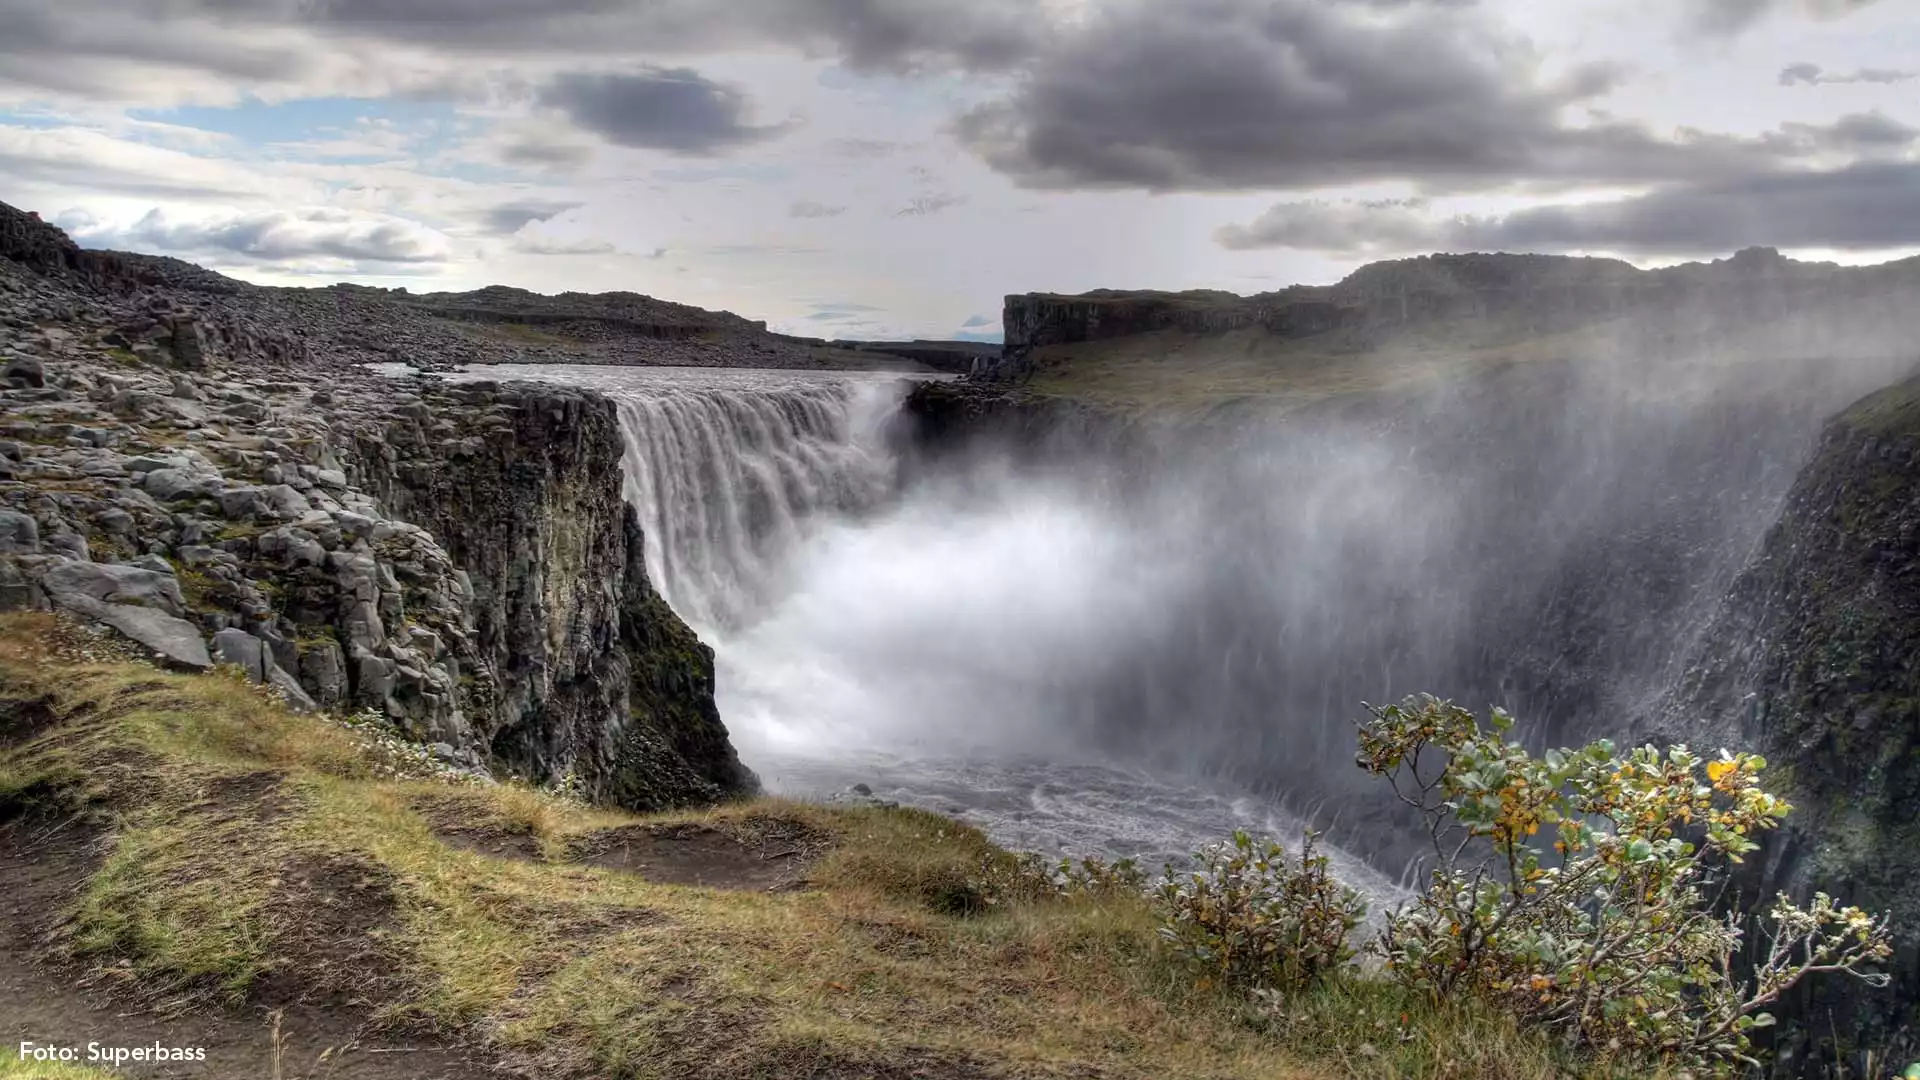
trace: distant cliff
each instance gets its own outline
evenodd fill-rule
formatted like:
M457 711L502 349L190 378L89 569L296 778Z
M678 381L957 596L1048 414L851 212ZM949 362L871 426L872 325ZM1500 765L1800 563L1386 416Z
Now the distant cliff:
M1408 336L1431 335L1439 324L1455 323L1470 345L1556 334L1628 316L1643 322L1636 335L1709 335L1788 312L1834 318L1833 333L1873 332L1875 320L1896 322L1913 290L1920 287L1920 259L1860 268L1788 260L1772 249L1752 248L1722 260L1646 271L1612 259L1496 254L1434 255L1370 264L1331 286L1299 286L1247 297L1208 289L1175 293L1102 290L1079 295L1017 294L1005 298L1003 354L975 366L975 376L994 381L1020 380L1033 372L1039 349L1167 331L1200 336L1246 331L1282 341L1347 335L1329 345L1348 352L1376 349ZM1862 314L1858 306L1876 302L1890 310Z

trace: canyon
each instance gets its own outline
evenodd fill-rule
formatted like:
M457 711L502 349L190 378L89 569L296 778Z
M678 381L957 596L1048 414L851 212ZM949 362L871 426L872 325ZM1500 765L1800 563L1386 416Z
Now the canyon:
M174 667L235 666L305 709L375 713L451 773L523 777L634 811L700 805L758 790L928 805L1050 853L1171 858L1212 831L1328 826L1343 868L1385 900L1423 873L1408 825L1353 763L1352 723L1363 705L1423 690L1514 711L1534 747L1604 735L1755 749L1771 758L1796 818L1742 879L1740 902L1820 888L1896 916L1895 990L1815 986L1773 1037L1788 1071L1872 1049L1910 1049L1920 1000L1920 868L1912 845L1916 566L1911 484L1916 459L1920 260L1861 268L1794 262L1766 249L1650 272L1611 260L1463 254L1371 265L1338 283L1243 298L1216 292L1008 296L1003 349L916 342L871 346L782 337L753 321L636 296L259 289L169 259L82 250L32 215L0 206L0 608L51 609L108 626Z

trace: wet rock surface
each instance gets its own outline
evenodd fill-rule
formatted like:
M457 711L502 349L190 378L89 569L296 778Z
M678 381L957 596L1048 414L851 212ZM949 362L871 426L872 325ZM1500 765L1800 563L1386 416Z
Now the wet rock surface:
M295 707L380 712L405 738L442 748L448 760L549 781L571 776L590 793L637 808L716 798L751 787L713 707L711 655L655 594L644 573L638 528L620 497L620 442L610 403L591 394L520 384L446 387L425 379L388 378L357 365L416 347L433 367L472 357L450 343L462 333L426 318L397 330L331 290L261 290L173 260L83 251L34 217L0 205L0 548L0 609L53 608L112 627L174 665L196 669L226 662L279 689Z
M1802 900L1816 890L1891 917L1896 940L1892 987L1878 990L1853 981L1817 980L1778 1009L1790 1018L1773 1037L1790 1069L1817 1076L1834 1059L1858 1065L1865 1050L1911 1061L1920 1046L1920 746L1920 379L1869 396L1829 424L1814 460L1798 479L1776 525L1738 580L1658 721L1659 735L1691 736L1696 744L1748 746L1768 757L1775 787L1795 810L1739 878L1743 901L1762 905L1781 890Z

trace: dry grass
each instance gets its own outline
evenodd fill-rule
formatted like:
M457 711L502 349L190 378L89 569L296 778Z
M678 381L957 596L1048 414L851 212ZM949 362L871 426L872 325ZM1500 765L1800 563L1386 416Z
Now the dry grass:
M46 616L0 617L0 697L50 701L58 720L0 754L1 776L66 778L41 789L109 823L117 839L69 921L69 950L110 970L130 970L137 988L182 1009L208 997L245 995L262 979L317 979L327 957L369 956L385 1019L461 1033L546 1076L745 1078L807 1076L1407 1077L1548 1080L1571 1072L1553 1049L1495 1017L1408 999L1397 989L1359 977L1265 1012L1234 995L1198 986L1157 949L1152 912L1141 896L1051 897L1023 884L1014 859L967 826L922 811L838 808L769 800L648 818L590 809L534 790L383 777L354 735L319 718L293 716L231 677L167 675L135 662L92 661L46 644L61 633ZM802 891L736 892L652 883L632 874L575 864L492 858L446 844L422 806L524 831L555 857L582 835L625 825L697 824L738 835L806 835L825 848ZM357 866L379 881L386 920L355 925L353 943L295 888L289 866Z

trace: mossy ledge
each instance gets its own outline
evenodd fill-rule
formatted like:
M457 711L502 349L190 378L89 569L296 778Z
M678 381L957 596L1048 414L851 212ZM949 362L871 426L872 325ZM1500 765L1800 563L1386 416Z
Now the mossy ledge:
M363 1010L367 1029L451 1040L523 1075L623 1077L1303 1077L1540 1078L1610 1074L1605 1062L1572 1060L1499 1017L1422 1001L1357 973L1269 1011L1195 981L1160 952L1147 900L1125 893L1061 897L1023 884L1016 859L967 826L922 811L758 801L645 817L593 809L529 787L454 781L324 715L291 714L267 693L227 674L166 674L47 614L0 617L0 838L70 820L92 821L97 851L46 939L58 972L111 972L119 994L177 1010L255 1015L278 995L314 1000L346 987L340 1008ZM676 875L620 868L607 852L644 837L657 861L683 842L725 862L728 845L792 867L773 890L713 862L703 885L669 883Z

